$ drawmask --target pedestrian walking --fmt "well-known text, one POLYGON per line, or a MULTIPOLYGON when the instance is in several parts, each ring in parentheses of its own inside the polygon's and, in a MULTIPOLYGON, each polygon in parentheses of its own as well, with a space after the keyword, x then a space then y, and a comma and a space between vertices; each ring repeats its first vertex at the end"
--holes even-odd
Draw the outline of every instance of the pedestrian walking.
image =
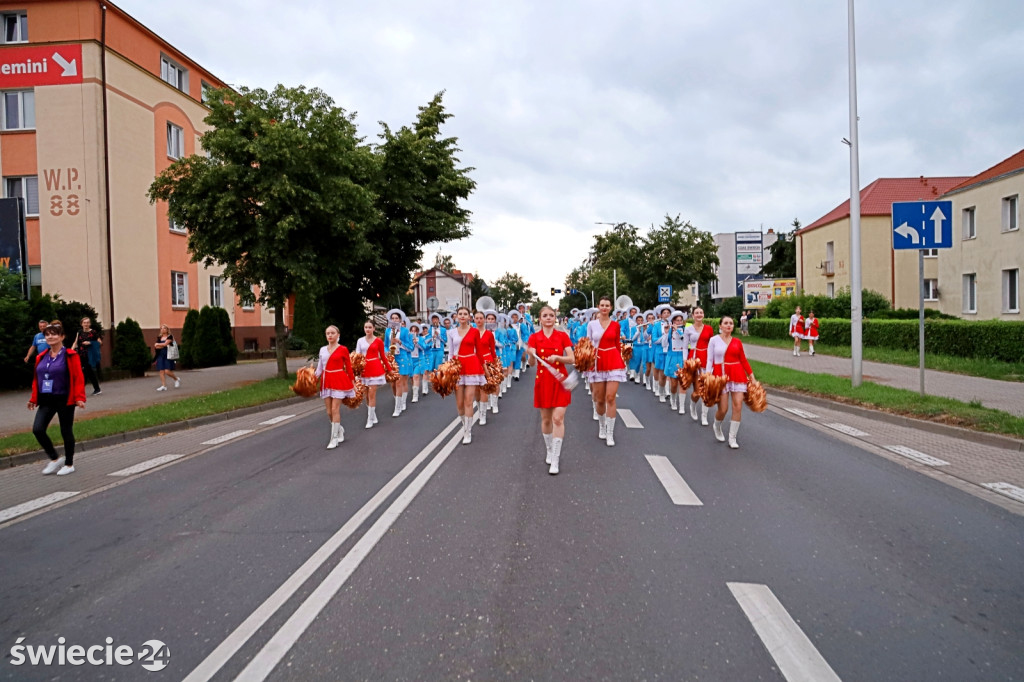
POLYGON ((588 372, 588 376, 599 424, 599 437, 606 441, 607 446, 614 446, 614 428, 617 415, 616 401, 619 383, 626 381, 626 372, 619 345, 620 331, 618 323, 611 319, 612 303, 610 297, 604 296, 599 301, 596 318, 591 320, 587 326, 587 334, 596 349, 597 356, 595 368, 588 372))
POLYGON ((33 435, 51 460, 42 471, 43 475, 55 474, 63 476, 74 472, 75 439, 73 429, 75 409, 86 407, 85 385, 80 356, 75 350, 63 348, 64 332, 60 321, 54 320, 46 325, 42 332, 47 344, 46 351, 37 355, 33 380, 31 397, 27 405, 29 410, 37 409, 33 426, 33 435), (56 414, 64 444, 64 457, 59 457, 47 432, 47 428, 56 414))
POLYGON ((391 417, 397 417, 405 411, 409 384, 409 378, 413 373, 415 362, 411 355, 413 348, 412 336, 406 326, 408 319, 403 310, 395 308, 389 311, 386 315, 389 325, 385 333, 385 345, 394 356, 399 374, 398 378, 392 386, 395 403, 395 407, 391 417))
POLYGON ((31 360, 33 356, 39 356, 48 351, 48 346, 45 339, 44 330, 50 323, 46 320, 42 319, 38 321, 38 331, 34 336, 32 343, 27 352, 23 362, 27 363, 31 360))
POLYGON ((386 353, 383 341, 375 335, 375 326, 372 320, 367 320, 364 324, 364 336, 357 341, 356 352, 362 354, 365 359, 361 380, 366 388, 367 416, 366 429, 372 428, 378 422, 376 414, 376 398, 378 387, 386 385, 386 374, 392 369, 386 353))
POLYGON ((158 340, 154 345, 156 352, 156 367, 159 372, 161 384, 156 391, 167 391, 166 381, 167 377, 173 379, 175 388, 180 388, 180 380, 174 372, 177 358, 177 344, 167 325, 161 324, 159 331, 158 340))
POLYGON ((749 328, 749 313, 744 310, 741 315, 740 320, 740 329, 742 336, 748 336, 749 328))
POLYGON ((561 384, 568 375, 568 366, 574 364, 573 346, 570 337, 565 332, 555 329, 556 313, 552 308, 545 306, 540 311, 541 329, 528 338, 528 352, 534 359, 539 358, 534 387, 534 407, 541 410, 541 430, 546 450, 545 463, 549 465, 549 475, 559 474, 561 447, 564 439, 565 427, 564 421, 566 409, 571 402, 571 392, 561 384))
POLYGON ((795 310, 790 319, 789 334, 794 340, 793 355, 799 358, 801 349, 801 342, 804 332, 804 319, 801 313, 801 306, 796 306, 795 310))
POLYGON ((92 328, 92 319, 84 316, 80 322, 81 328, 76 336, 72 349, 84 354, 82 361, 82 367, 85 379, 91 383, 94 389, 92 395, 98 395, 102 393, 98 379, 98 375, 101 362, 101 356, 102 339, 99 333, 92 328))
POLYGON ((731 395, 732 411, 728 439, 729 447, 735 449, 739 447, 737 437, 741 421, 743 404, 748 382, 755 379, 753 371, 745 355, 742 341, 732 336, 735 322, 731 316, 722 316, 720 323, 720 334, 711 339, 708 350, 708 358, 712 365, 712 373, 717 376, 724 376, 728 378, 719 400, 718 409, 715 416, 714 431, 716 439, 722 443, 726 440, 722 427, 728 408, 731 395))
POLYGON ((333 449, 344 440, 344 430, 341 424, 340 413, 343 399, 355 397, 354 383, 355 379, 348 348, 339 344, 340 331, 335 325, 329 325, 324 332, 328 344, 321 347, 318 357, 318 363, 314 373, 317 378, 321 378, 321 387, 320 396, 324 401, 326 410, 332 426, 330 439, 326 449, 333 449))
POLYGON ((484 372, 484 348, 480 340, 479 331, 470 325, 471 313, 468 307, 460 306, 456 313, 458 326, 448 331, 449 357, 458 359, 461 365, 461 371, 455 390, 457 410, 463 424, 463 444, 470 444, 472 439, 472 428, 474 417, 473 403, 479 387, 485 385, 486 379, 484 372))
POLYGON ((814 345, 818 339, 819 333, 819 322, 815 315, 813 310, 810 310, 807 317, 804 321, 805 332, 804 337, 808 342, 809 348, 809 356, 815 356, 814 345))

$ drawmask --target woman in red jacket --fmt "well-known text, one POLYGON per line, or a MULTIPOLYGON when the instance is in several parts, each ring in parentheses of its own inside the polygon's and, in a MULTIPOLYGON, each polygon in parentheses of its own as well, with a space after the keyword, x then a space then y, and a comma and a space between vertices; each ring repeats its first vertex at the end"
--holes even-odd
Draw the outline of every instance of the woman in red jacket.
POLYGON ((43 471, 44 475, 56 474, 62 476, 75 472, 74 461, 75 440, 73 432, 75 407, 85 408, 86 404, 84 377, 78 352, 63 347, 65 336, 61 322, 56 320, 49 323, 43 330, 44 338, 48 346, 48 351, 37 355, 31 397, 28 403, 29 411, 38 408, 33 427, 33 434, 50 459, 43 471), (59 457, 47 432, 47 428, 55 415, 58 417, 65 453, 63 457, 59 457))
POLYGON ((383 341, 375 335, 375 326, 373 320, 367 320, 364 324, 364 336, 357 340, 356 351, 365 357, 365 364, 361 379, 366 389, 366 401, 368 406, 366 428, 371 428, 378 422, 375 410, 376 406, 376 395, 378 387, 386 384, 386 373, 392 369, 387 356, 383 341))
MULTIPOLYGON (((482 359, 485 364, 493 362, 497 357, 497 349, 495 336, 493 330, 497 328, 496 319, 497 312, 493 310, 479 311, 474 312, 474 321, 479 337, 479 343, 482 350, 482 359)), ((479 423, 484 426, 487 422, 487 412, 489 408, 496 409, 496 405, 492 403, 491 396, 484 392, 482 386, 477 389, 477 395, 476 399, 479 407, 479 423)), ((493 396, 496 401, 497 396, 493 396)))
POLYGON ((714 433, 718 441, 725 441, 722 427, 728 408, 728 403, 730 394, 733 409, 728 438, 729 448, 739 448, 736 438, 740 427, 742 409, 748 381, 755 379, 753 371, 745 355, 742 342, 737 338, 732 337, 735 323, 731 316, 723 316, 720 323, 720 334, 712 338, 708 347, 708 359, 712 366, 712 373, 716 376, 726 376, 728 381, 721 395, 714 423, 714 433))
POLYGON ((463 444, 471 444, 471 430, 474 418, 473 405, 478 387, 485 385, 484 362, 485 350, 477 329, 470 326, 471 313, 468 307, 460 306, 456 313, 458 325, 448 331, 449 357, 458 358, 461 365, 461 372, 455 391, 457 409, 463 424, 463 444))
POLYGON ((314 374, 322 379, 320 396, 324 399, 326 409, 332 425, 331 437, 327 449, 335 449, 339 443, 344 441, 344 430, 341 424, 340 413, 343 399, 355 397, 354 382, 354 375, 349 352, 346 347, 338 343, 340 333, 336 325, 327 326, 325 333, 328 343, 320 349, 318 363, 314 374))
POLYGON ((617 391, 619 383, 626 381, 626 372, 619 345, 620 331, 619 324, 610 317, 613 304, 609 297, 605 296, 599 299, 597 316, 588 323, 586 332, 597 351, 596 367, 588 375, 599 422, 599 438, 604 439, 607 446, 615 446, 614 430, 617 413, 617 391))

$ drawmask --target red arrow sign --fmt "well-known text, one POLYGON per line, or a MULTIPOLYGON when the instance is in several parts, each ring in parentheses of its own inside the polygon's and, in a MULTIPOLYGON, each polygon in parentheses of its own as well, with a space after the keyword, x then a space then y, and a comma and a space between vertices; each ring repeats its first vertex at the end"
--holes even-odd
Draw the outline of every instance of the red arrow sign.
POLYGON ((73 45, 25 47, 9 47, 0 49, 0 88, 30 87, 48 85, 75 84, 82 83, 82 44, 73 45))

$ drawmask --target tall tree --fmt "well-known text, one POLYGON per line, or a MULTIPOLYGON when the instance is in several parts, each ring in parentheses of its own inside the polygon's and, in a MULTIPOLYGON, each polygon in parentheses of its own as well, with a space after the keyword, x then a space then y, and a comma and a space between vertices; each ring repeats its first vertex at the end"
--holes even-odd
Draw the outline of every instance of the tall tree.
POLYGON ((794 219, 792 224, 793 230, 788 233, 779 232, 776 240, 769 248, 770 259, 762 268, 762 274, 768 277, 781 278, 792 278, 796 276, 796 250, 795 233, 801 226, 799 219, 794 219))
POLYGON ((485 281, 478 274, 474 274, 469 286, 471 297, 471 310, 475 310, 475 303, 481 296, 490 295, 490 288, 485 281))
POLYGON ((433 267, 444 271, 450 273, 455 269, 455 265, 452 256, 448 254, 444 254, 439 251, 436 255, 433 267))
POLYGON ((361 281, 358 263, 372 259, 371 241, 380 225, 373 184, 377 164, 372 152, 357 136, 353 118, 320 90, 279 85, 272 91, 244 88, 214 92, 208 100, 210 128, 200 142, 210 156, 194 155, 180 159, 156 177, 149 190, 150 201, 166 201, 171 219, 188 230, 188 247, 193 259, 208 266, 220 263, 235 292, 248 292, 258 286, 258 301, 274 308, 278 376, 287 377, 284 302, 293 291, 358 285, 361 281))
POLYGON ((520 303, 529 304, 537 295, 530 287, 529 283, 524 280, 522 276, 517 273, 506 273, 490 284, 490 294, 499 310, 507 310, 520 303))
POLYGON ((688 222, 681 221, 679 216, 673 217, 666 215, 664 222, 649 232, 643 239, 642 256, 643 268, 632 282, 632 291, 638 292, 633 302, 648 309, 657 303, 658 284, 671 284, 675 292, 690 286, 694 282, 709 281, 714 275, 714 266, 718 265, 717 247, 710 233, 698 229, 688 222))

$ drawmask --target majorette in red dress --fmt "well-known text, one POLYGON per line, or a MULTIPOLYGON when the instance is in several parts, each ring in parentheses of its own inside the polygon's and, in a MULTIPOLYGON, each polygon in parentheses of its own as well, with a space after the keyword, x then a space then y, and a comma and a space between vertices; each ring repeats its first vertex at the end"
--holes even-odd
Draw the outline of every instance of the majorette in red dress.
MULTIPOLYGON (((571 393, 562 386, 561 382, 569 373, 568 369, 564 364, 551 362, 560 375, 555 377, 543 364, 538 364, 534 388, 534 407, 546 409, 569 406, 571 400, 571 393)), ((551 356, 559 356, 564 355, 567 348, 572 348, 572 343, 570 338, 566 333, 559 330, 553 330, 549 338, 542 330, 536 332, 529 337, 527 345, 535 350, 539 358, 546 359, 551 356)))
POLYGON ((804 320, 804 316, 795 314, 791 316, 789 332, 790 337, 803 338, 804 320))
POLYGON ((320 359, 316 372, 321 375, 321 397, 345 397, 354 390, 354 375, 348 349, 340 344, 327 358, 323 357, 327 354, 327 346, 322 347, 320 354, 320 359))
POLYGON ((453 356, 458 358, 461 364, 461 379, 471 375, 484 375, 483 363, 484 350, 478 330, 471 326, 464 336, 459 337, 459 330, 456 326, 447 332, 451 347, 451 352, 453 356))
POLYGON ((811 341, 817 341, 819 334, 819 327, 818 318, 806 318, 804 322, 806 331, 804 338, 811 341))
POLYGON ((478 331, 480 338, 478 345, 482 350, 482 360, 486 363, 493 362, 496 357, 496 343, 494 334, 489 330, 485 330, 481 332, 478 331))
POLYGON ((372 342, 367 343, 364 336, 358 340, 356 350, 363 353, 365 361, 362 378, 366 385, 379 385, 384 382, 372 381, 380 377, 384 377, 391 368, 384 346, 383 340, 376 336, 372 342))
POLYGON ((736 338, 732 338, 725 351, 722 363, 713 365, 713 374, 717 376, 725 375, 729 382, 747 383, 747 378, 753 371, 745 355, 742 342, 736 338))
POLYGON ((694 348, 691 352, 690 357, 696 357, 700 362, 702 368, 706 370, 709 367, 708 362, 708 345, 710 340, 714 334, 712 327, 708 324, 703 324, 694 348))
MULTIPOLYGON (((597 358, 595 372, 607 372, 626 368, 622 357, 619 343, 620 333, 620 328, 618 323, 612 319, 604 330, 597 347, 597 358)), ((596 320, 590 323, 600 325, 600 321, 596 320)))

